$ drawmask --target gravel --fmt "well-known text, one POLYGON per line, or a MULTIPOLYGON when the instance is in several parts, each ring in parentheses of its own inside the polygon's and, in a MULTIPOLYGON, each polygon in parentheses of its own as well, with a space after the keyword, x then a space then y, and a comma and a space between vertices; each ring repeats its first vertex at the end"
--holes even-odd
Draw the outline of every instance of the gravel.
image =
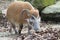
MULTIPOLYGON (((29 35, 27 32, 28 28, 27 30, 27 27, 24 27, 22 31, 22 33, 23 34, 19 35, 12 33, 9 32, 9 27, 12 25, 8 22, 7 22, 6 18, 2 18, 0 22, 0 40, 60 40, 60 23, 46 22, 48 23, 44 22, 41 22, 41 31, 38 33, 33 32, 29 35)), ((33 31, 32 29, 31 31, 33 31)), ((13 30, 13 32, 14 32, 14 31, 13 30)))

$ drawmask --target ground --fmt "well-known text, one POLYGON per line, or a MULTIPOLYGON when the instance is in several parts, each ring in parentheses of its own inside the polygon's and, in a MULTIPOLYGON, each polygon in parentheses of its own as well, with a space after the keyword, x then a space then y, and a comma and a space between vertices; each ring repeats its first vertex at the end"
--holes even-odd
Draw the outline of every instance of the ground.
POLYGON ((13 33, 9 33, 9 26, 10 28, 11 24, 9 24, 5 18, 2 18, 0 21, 0 40, 60 40, 60 23, 56 22, 50 22, 52 21, 44 22, 43 21, 40 23, 41 29, 39 33, 37 33, 33 32, 33 28, 31 31, 32 32, 30 36, 27 32, 27 29, 28 31, 27 27, 24 27, 21 33, 22 33, 20 36, 16 34, 15 35, 13 31, 13 33), (7 23, 7 24, 6 25, 6 23, 7 23))

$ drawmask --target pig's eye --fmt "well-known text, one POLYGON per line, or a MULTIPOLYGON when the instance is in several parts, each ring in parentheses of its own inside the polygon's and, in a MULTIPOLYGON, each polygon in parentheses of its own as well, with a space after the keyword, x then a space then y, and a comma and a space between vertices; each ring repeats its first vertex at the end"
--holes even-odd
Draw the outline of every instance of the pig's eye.
POLYGON ((34 17, 31 17, 31 19, 34 19, 34 17))
POLYGON ((33 14, 31 18, 33 20, 35 20, 35 16, 33 14))

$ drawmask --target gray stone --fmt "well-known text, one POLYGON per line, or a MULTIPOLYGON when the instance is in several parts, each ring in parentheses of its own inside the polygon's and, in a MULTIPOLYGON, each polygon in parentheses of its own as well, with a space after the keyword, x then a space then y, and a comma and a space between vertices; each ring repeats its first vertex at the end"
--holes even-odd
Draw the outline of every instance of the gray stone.
POLYGON ((42 10, 42 19, 43 19, 47 20, 45 19, 49 20, 53 20, 58 21, 60 20, 60 1, 59 1, 54 4, 49 6, 42 10))

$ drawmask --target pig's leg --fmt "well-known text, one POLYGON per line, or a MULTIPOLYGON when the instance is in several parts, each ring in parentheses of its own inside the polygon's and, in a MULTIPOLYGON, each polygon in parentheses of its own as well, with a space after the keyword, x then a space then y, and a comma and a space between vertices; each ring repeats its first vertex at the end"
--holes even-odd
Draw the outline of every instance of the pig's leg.
POLYGON ((23 24, 20 24, 19 31, 18 30, 20 36, 21 32, 21 31, 23 27, 23 24))
POLYGON ((16 35, 18 33, 14 24, 12 24, 12 27, 15 32, 16 35))

